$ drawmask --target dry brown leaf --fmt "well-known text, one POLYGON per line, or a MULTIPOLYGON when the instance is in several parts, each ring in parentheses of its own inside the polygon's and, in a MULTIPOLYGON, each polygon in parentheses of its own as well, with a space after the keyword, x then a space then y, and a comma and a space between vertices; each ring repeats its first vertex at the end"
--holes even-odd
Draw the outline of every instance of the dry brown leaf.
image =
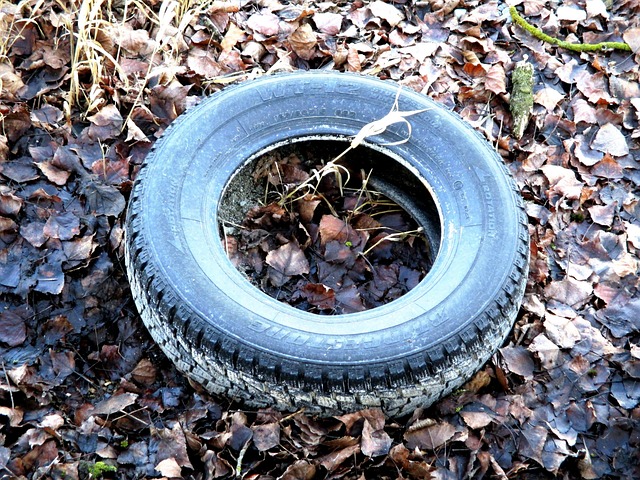
POLYGON ((362 63, 364 60, 364 56, 361 57, 357 49, 354 45, 350 44, 348 47, 347 59, 346 57, 348 71, 353 72, 360 72, 362 69, 362 63))
POLYGON ((573 323, 568 319, 548 313, 544 321, 544 325, 547 337, 561 348, 572 348, 577 343, 582 339, 580 333, 573 323))
POLYGON ((592 282, 584 281, 578 281, 569 276, 564 279, 553 281, 545 288, 545 293, 548 298, 558 301, 572 307, 577 308, 581 307, 590 297, 593 291, 592 282))
POLYGON ((588 208, 589 213, 591 218, 593 222, 605 226, 611 226, 617 210, 615 203, 609 205, 595 205, 588 208))
POLYGON ((619 179, 624 176, 622 167, 610 154, 605 154, 602 160, 595 164, 592 168, 591 173, 596 176, 609 179, 619 179))
POLYGON ((623 38, 626 43, 631 47, 632 51, 636 54, 640 52, 640 30, 639 26, 634 28, 630 28, 625 30, 623 34, 623 38))
POLYGON ((212 50, 198 48, 194 48, 189 51, 187 62, 188 67, 197 74, 202 76, 205 78, 213 78, 221 74, 221 68, 212 50))
POLYGON ((493 421, 494 417, 487 412, 479 411, 471 411, 461 410, 460 415, 466 424, 472 429, 478 429, 483 428, 490 424, 493 421))
POLYGON ((550 340, 543 334, 536 336, 529 346, 528 349, 533 352, 537 353, 543 367, 548 370, 552 369, 556 366, 559 356, 560 351, 558 346, 550 340))
POLYGON ((333 289, 322 284, 307 283, 301 290, 301 292, 310 304, 314 305, 321 309, 334 309, 336 298, 335 292, 333 289))
POLYGON ((361 450, 364 455, 371 457, 388 454, 392 443, 391 437, 381 428, 374 428, 369 421, 365 419, 363 426, 361 442, 361 450))
POLYGON ((268 274, 270 282, 277 287, 284 285, 292 276, 297 275, 304 274, 309 272, 309 263, 304 253, 297 244, 290 242, 268 253, 265 260, 270 267, 268 274))
POLYGON ((298 460, 288 467, 282 476, 278 477, 278 480, 314 480, 316 473, 316 467, 312 464, 306 460, 298 460))
POLYGON ((138 383, 144 386, 150 386, 156 381, 157 370, 151 361, 146 358, 142 358, 138 363, 131 373, 132 379, 138 383))
POLYGON ((601 127, 591 143, 591 147, 602 152, 607 153, 613 156, 623 156, 629 154, 629 148, 626 139, 619 129, 609 122, 601 127))
POLYGON ((8 187, 4 188, 0 185, 0 215, 7 215, 14 216, 19 213, 21 209, 23 204, 23 200, 19 197, 13 194, 11 190, 8 187))
POLYGON ((122 48, 126 52, 132 56, 148 56, 154 51, 156 42, 150 39, 148 31, 143 29, 133 29, 127 22, 124 25, 120 24, 109 29, 109 32, 116 44, 122 48))
POLYGON ((335 13, 330 13, 315 13, 312 18, 312 19, 316 26, 319 31, 328 35, 336 35, 340 32, 343 20, 343 16, 339 14, 335 13))
POLYGON ((246 34, 242 29, 238 27, 235 23, 231 22, 227 31, 221 43, 222 51, 229 51, 233 49, 239 42, 243 40, 246 34))
POLYGON ((315 48, 317 41, 315 33, 309 24, 302 24, 289 38, 289 42, 294 52, 302 59, 309 60, 315 56, 315 48))
POLYGON ((548 87, 542 89, 534 94, 534 99, 535 103, 539 104, 545 107, 547 111, 553 111, 558 103, 565 98, 565 94, 554 89, 555 88, 548 87))
POLYGON ((572 102, 573 120, 575 123, 584 122, 589 124, 593 124, 597 122, 596 111, 585 99, 577 98, 572 102))
POLYGON ((580 198, 583 186, 582 182, 578 181, 575 174, 572 170, 556 165, 544 165, 541 169, 549 181, 551 190, 558 193, 563 197, 574 200, 580 198))
POLYGON ((275 422, 259 425, 255 425, 250 428, 253 430, 253 435, 252 439, 255 446, 259 451, 266 451, 280 444, 280 423, 275 422))
POLYGON ((247 21, 247 26, 253 30, 267 37, 273 36, 278 34, 280 30, 280 26, 279 25, 280 21, 279 17, 274 14, 269 12, 270 13, 256 13, 250 16, 247 21))
POLYGON ((342 449, 323 456, 317 459, 318 464, 322 466, 330 472, 334 471, 338 467, 347 459, 355 455, 360 452, 360 445, 353 445, 342 449))
POLYGON ((534 364, 532 359, 527 350, 521 346, 516 346, 512 347, 509 346, 499 349, 506 363, 508 370, 525 378, 525 380, 530 380, 533 378, 534 368, 534 364))
POLYGON ((97 403, 91 413, 93 415, 110 415, 122 411, 127 407, 134 404, 139 395, 132 393, 123 393, 119 394, 113 395, 107 399, 97 403))
POLYGON ((404 18, 404 16, 401 11, 396 8, 391 4, 378 0, 377 0, 369 4, 369 8, 374 15, 384 20, 392 27, 394 27, 400 23, 404 18))
POLYGON ((167 458, 158 463, 155 467, 155 470, 159 472, 162 476, 172 478, 178 478, 183 477, 181 473, 182 469, 174 458, 167 458))
POLYGON ((587 14, 584 10, 576 6, 570 5, 560 5, 556 10, 556 14, 559 20, 575 22, 586 20, 587 14))
POLYGON ((504 68, 502 64, 496 63, 490 67, 486 73, 485 80, 485 88, 493 93, 497 95, 504 93, 506 93, 506 74, 504 68))
POLYGON ((456 429, 453 425, 445 421, 442 421, 422 428, 409 431, 404 434, 404 438, 410 451, 417 448, 433 450, 443 445, 455 435, 456 429))
POLYGON ((26 326, 23 318, 10 311, 0 312, 0 342, 4 343, 9 346, 12 347, 20 345, 26 340, 26 326))
POLYGON ((0 80, 1 94, 3 98, 15 98, 25 87, 21 77, 15 72, 13 65, 3 61, 0 65, 0 80))

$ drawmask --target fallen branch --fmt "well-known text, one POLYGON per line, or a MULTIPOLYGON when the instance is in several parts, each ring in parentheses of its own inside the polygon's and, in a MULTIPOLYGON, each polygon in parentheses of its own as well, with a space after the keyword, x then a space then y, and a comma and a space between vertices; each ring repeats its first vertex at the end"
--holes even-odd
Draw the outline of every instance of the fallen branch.
POLYGON ((559 47, 578 52, 601 52, 613 50, 633 51, 627 43, 621 42, 603 42, 591 44, 587 43, 572 43, 547 35, 541 30, 527 22, 517 11, 512 5, 509 9, 511 16, 514 22, 536 38, 559 47))

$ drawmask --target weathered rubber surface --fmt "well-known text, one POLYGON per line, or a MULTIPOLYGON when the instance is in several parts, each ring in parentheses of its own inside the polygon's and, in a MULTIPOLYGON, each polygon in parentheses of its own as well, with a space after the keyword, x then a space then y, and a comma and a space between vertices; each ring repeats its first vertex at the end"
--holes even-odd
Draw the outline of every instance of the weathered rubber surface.
MULTIPOLYGON (((522 300, 528 271, 528 230, 522 200, 503 162, 486 142, 459 118, 418 94, 404 90, 400 97, 400 110, 431 109, 411 118, 413 133, 408 143, 385 148, 388 153, 402 159, 430 188, 441 216, 442 234, 439 253, 431 272, 414 290, 388 305, 357 314, 326 317, 298 311, 263 294, 244 280, 228 261, 218 237, 217 210, 226 183, 246 159, 276 143, 307 136, 350 137, 365 124, 386 115, 398 89, 395 84, 366 77, 325 72, 311 72, 267 77, 223 90, 185 113, 169 127, 141 167, 128 207, 126 231, 126 264, 135 302, 150 333, 179 369, 211 392, 241 401, 247 406, 290 410, 305 407, 308 412, 331 414, 378 406, 391 416, 405 415, 420 406, 427 406, 461 386, 491 357, 510 331, 522 300)), ((405 137, 402 128, 392 128, 371 144, 390 142, 405 137)))

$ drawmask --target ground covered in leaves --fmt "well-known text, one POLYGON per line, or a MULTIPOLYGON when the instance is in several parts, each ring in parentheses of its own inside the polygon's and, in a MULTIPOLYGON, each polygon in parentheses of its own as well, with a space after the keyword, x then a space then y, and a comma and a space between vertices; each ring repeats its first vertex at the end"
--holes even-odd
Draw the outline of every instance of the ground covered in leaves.
POLYGON ((573 42, 626 41, 633 50, 578 54, 538 41, 512 23, 504 2, 475 0, 291 2, 277 0, 218 2, 25 0, 19 3, 0 1, 0 120, 0 476, 23 478, 157 477, 274 479, 349 478, 637 478, 640 443, 640 302, 639 286, 640 216, 639 88, 640 8, 635 0, 511 1, 526 19, 549 34, 573 42), (224 399, 212 399, 181 376, 150 341, 133 306, 122 262, 124 206, 140 163, 161 131, 186 108, 226 84, 277 71, 312 68, 345 70, 397 81, 434 98, 472 123, 503 155, 525 197, 531 232, 531 270, 524 303, 513 332, 495 357, 465 388, 428 409, 419 409, 409 418, 391 421, 374 409, 327 420, 265 411, 247 413, 224 399), (533 119, 519 141, 514 140, 508 102, 513 66, 525 57, 535 68, 533 119))

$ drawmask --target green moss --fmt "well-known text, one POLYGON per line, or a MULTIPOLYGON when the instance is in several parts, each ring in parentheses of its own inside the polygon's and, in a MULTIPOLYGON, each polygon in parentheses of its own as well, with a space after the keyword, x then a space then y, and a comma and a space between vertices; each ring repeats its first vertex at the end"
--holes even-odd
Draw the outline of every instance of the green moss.
POLYGON ((623 42, 602 42, 593 44, 585 43, 570 43, 548 35, 541 30, 527 22, 517 11, 512 5, 509 9, 512 18, 515 23, 536 38, 550 44, 556 45, 559 47, 578 52, 604 52, 614 50, 632 51, 631 47, 627 44, 623 42))
POLYGON ((579 212, 572 212, 570 216, 570 218, 572 221, 580 223, 584 221, 585 217, 585 216, 583 213, 579 212))
POLYGON ((87 467, 91 478, 99 478, 105 473, 114 473, 118 470, 115 466, 107 464, 103 461, 99 461, 94 464, 88 464, 87 467))
POLYGON ((521 138, 528 124, 533 106, 533 66, 525 60, 517 63, 512 74, 512 89, 510 101, 510 109, 513 119, 513 126, 512 130, 516 140, 521 138))

